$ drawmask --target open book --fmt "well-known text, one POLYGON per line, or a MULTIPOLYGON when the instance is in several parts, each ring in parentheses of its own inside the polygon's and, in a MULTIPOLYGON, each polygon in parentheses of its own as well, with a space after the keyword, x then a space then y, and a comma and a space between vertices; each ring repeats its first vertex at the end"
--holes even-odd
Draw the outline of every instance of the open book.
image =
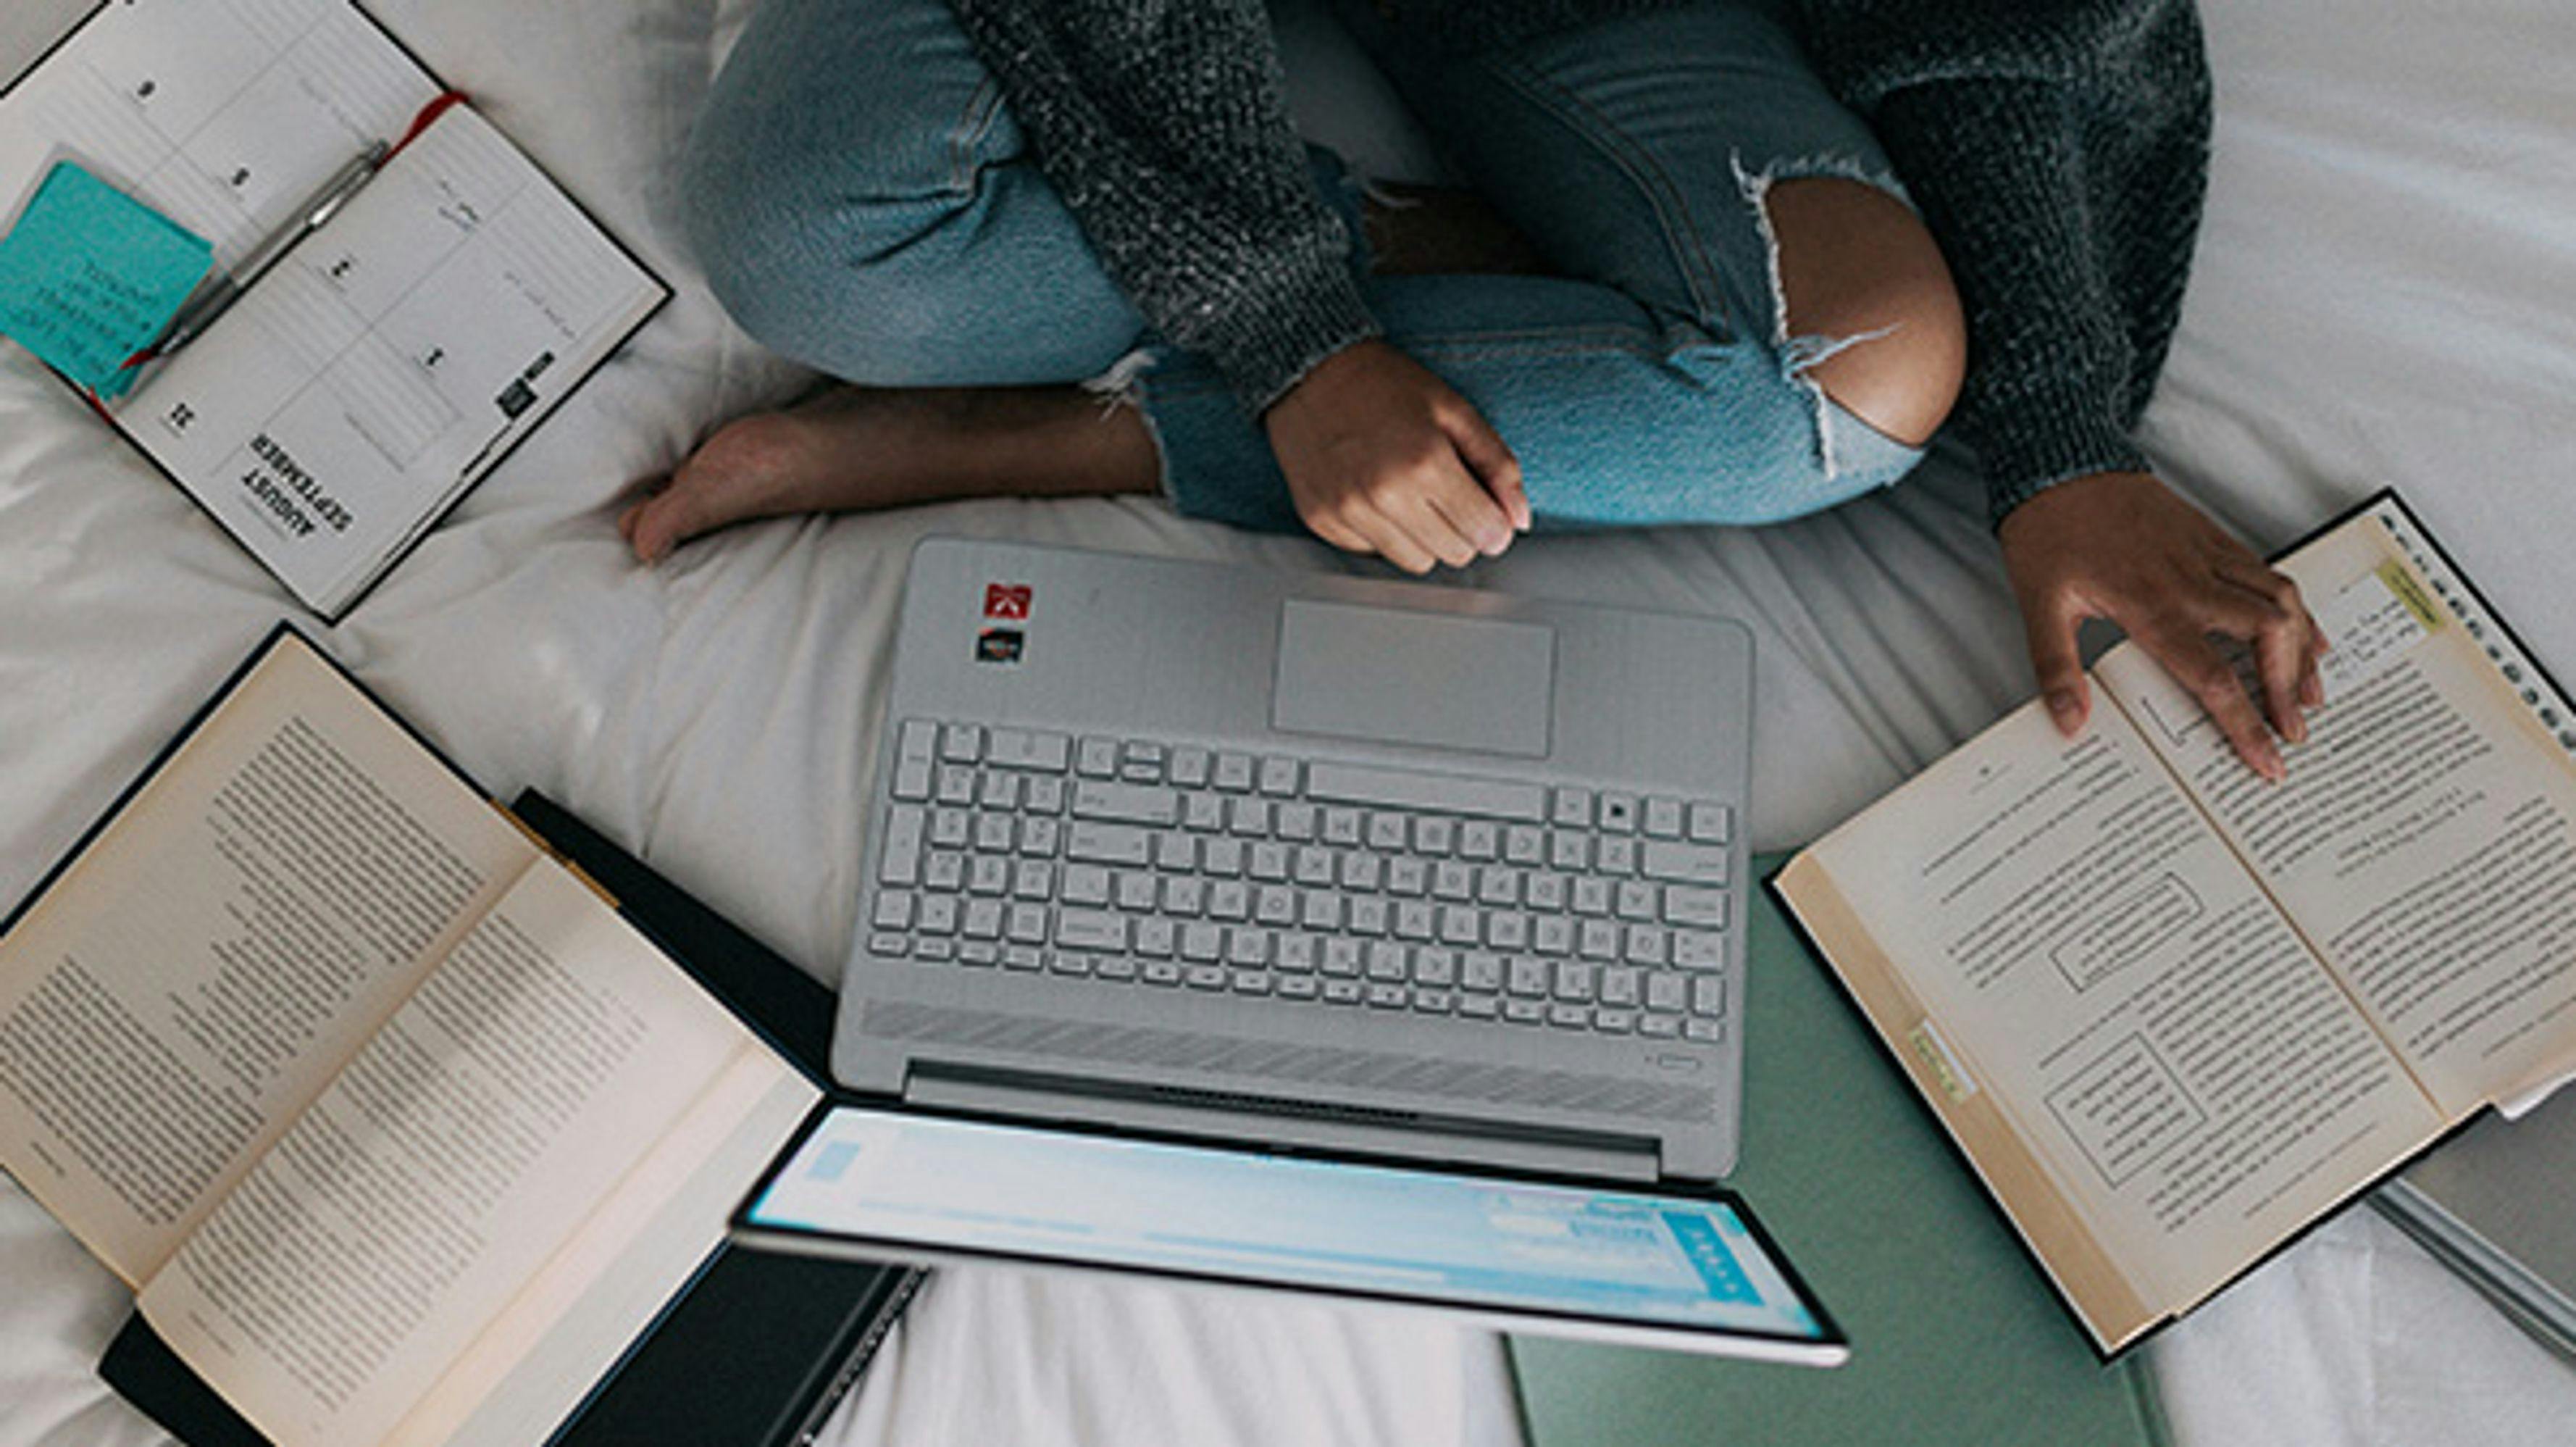
POLYGON ((1773 882, 2100 1348, 2116 1351, 2193 1306, 2489 1105, 2527 1105, 2576 1065, 2576 721, 2561 698, 2393 496, 2383 495, 2280 561, 2333 643, 2308 742, 2286 747, 2287 782, 2268 786, 2243 766, 2200 708, 2141 648, 2123 643, 2095 665, 2095 718, 2078 739, 2061 738, 2039 703, 2024 707, 1794 859, 1773 882))
MULTIPOLYGON (((103 407, 117 427, 311 608, 339 615, 666 300, 669 292, 480 115, 463 105, 441 111, 323 226, 302 239, 174 357, 149 365, 132 391, 103 407)), ((70 160, 212 244, 217 276, 231 275, 272 238, 289 233, 316 191, 372 145, 402 140, 444 88, 350 0, 111 0, 0 96, 0 223, 15 214, 61 161, 70 160)))
POLYGON ((813 1083, 289 629, 280 630, 152 772, 0 933, 0 1164, 138 1292, 138 1311, 182 1360, 280 1447, 389 1443, 536 1443, 558 1429, 722 1240, 727 1214, 822 1093, 813 1083))

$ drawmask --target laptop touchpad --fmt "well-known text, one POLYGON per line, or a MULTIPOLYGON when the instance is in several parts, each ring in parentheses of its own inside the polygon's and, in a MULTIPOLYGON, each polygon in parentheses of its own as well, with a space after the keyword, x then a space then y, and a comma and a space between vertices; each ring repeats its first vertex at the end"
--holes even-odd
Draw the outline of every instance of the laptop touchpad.
POLYGON ((1291 599, 1284 603, 1271 723, 1282 731, 1536 757, 1549 753, 1555 630, 1542 625, 1291 599))

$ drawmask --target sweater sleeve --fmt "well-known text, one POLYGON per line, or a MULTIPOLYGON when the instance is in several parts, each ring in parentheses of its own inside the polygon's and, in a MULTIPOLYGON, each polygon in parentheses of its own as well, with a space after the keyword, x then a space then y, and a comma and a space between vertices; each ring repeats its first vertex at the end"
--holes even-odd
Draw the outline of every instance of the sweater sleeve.
POLYGON ((2131 434, 2149 399, 2179 316, 2207 175, 2211 82, 2191 0, 1801 0, 1810 48, 1832 88, 1872 124, 1949 260, 1968 319, 1971 365, 1955 421, 1986 469, 1993 523, 2046 486, 2091 472, 2146 467, 2131 434))
POLYGON ((1316 195, 1302 142, 1287 113, 1275 48, 1262 0, 951 0, 955 11, 1104 267, 1162 338, 1208 358, 1256 415, 1326 357, 1378 331, 1349 270, 1347 228, 1316 195))

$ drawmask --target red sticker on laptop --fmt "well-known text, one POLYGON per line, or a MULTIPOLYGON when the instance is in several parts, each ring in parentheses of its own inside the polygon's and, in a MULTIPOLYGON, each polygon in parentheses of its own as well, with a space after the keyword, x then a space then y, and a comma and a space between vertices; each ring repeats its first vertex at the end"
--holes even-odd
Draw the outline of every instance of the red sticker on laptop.
POLYGON ((989 583, 985 589, 983 614, 988 619, 1012 621, 1025 621, 1029 618, 1032 602, 1032 587, 1024 584, 989 583))

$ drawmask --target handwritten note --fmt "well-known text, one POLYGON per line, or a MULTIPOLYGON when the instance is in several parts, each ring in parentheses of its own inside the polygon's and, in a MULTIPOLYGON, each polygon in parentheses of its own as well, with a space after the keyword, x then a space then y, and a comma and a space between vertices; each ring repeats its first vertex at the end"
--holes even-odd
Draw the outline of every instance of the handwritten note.
POLYGON ((7 335, 74 382, 110 398, 123 392, 136 375, 122 365, 162 331, 211 266, 212 247, 70 160, 55 163, 0 246, 0 335, 7 335))

